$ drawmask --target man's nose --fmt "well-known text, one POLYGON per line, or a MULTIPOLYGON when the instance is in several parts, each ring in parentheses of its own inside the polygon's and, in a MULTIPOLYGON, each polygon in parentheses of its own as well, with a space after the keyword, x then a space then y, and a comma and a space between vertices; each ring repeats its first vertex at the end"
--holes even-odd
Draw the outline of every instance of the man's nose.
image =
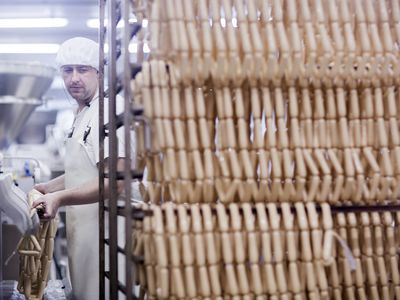
POLYGON ((79 81, 80 79, 80 77, 78 71, 74 68, 72 72, 71 80, 74 82, 79 81))

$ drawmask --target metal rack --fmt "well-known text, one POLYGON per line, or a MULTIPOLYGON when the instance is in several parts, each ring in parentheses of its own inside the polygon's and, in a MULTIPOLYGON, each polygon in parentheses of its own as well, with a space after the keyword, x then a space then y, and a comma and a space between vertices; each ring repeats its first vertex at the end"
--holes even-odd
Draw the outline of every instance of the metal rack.
MULTIPOLYGON (((137 23, 130 26, 124 26, 121 38, 117 38, 117 24, 122 18, 125 24, 129 24, 129 14, 131 10, 131 0, 100 0, 100 7, 100 121, 100 125, 104 124, 103 106, 104 102, 104 94, 110 99, 109 112, 109 123, 101 126, 100 139, 100 218, 100 298, 105 299, 105 282, 107 278, 110 283, 110 299, 118 299, 118 292, 122 292, 128 299, 136 299, 140 297, 134 293, 135 281, 135 274, 131 262, 143 260, 143 257, 132 257, 132 222, 152 215, 151 210, 145 210, 134 208, 131 201, 131 179, 142 175, 138 172, 131 169, 130 148, 130 126, 126 126, 136 121, 143 121, 142 110, 138 108, 132 107, 131 100, 130 81, 134 77, 138 64, 133 65, 129 52, 129 45, 132 38, 140 28, 137 23), (123 171, 117 171, 117 142, 116 131, 119 127, 125 125, 125 152, 126 158, 123 171), (118 246, 117 239, 118 225, 117 216, 123 217, 125 221, 125 247, 118 246), (104 93, 104 44, 106 34, 109 47, 107 59, 108 83, 108 91, 104 93), (125 272, 125 284, 118 278, 118 254, 124 254, 126 259, 125 272), (125 100, 125 112, 120 115, 116 114, 115 100, 117 94, 122 90, 125 100), (104 164, 104 139, 107 134, 109 138, 109 147, 110 151, 109 170, 105 173, 104 164), (117 180, 124 180, 125 199, 123 205, 118 205, 117 186, 117 180), (108 214, 109 228, 109 238, 105 238, 106 231, 104 226, 105 214, 108 214), (109 269, 105 270, 105 247, 109 247, 109 269), (105 194, 103 178, 108 178, 110 182, 109 193, 105 194), (106 9, 108 18, 107 30, 105 30, 106 9), (106 198, 110 199, 107 206, 106 198)), ((388 211, 395 212, 400 211, 400 204, 396 202, 388 205, 365 206, 361 205, 341 206, 331 206, 332 213, 351 213, 388 211)))
POLYGON ((142 177, 141 173, 132 169, 131 148, 131 124, 136 120, 142 122, 144 117, 140 116, 144 110, 139 107, 132 107, 131 100, 130 81, 140 68, 137 63, 132 62, 129 46, 132 39, 141 28, 139 22, 131 23, 130 16, 132 3, 128 0, 100 0, 100 28, 99 33, 100 55, 99 82, 100 80, 99 95, 100 152, 99 175, 99 261, 100 299, 105 299, 107 282, 109 285, 109 299, 118 299, 121 292, 128 299, 135 299, 134 290, 135 275, 131 265, 132 226, 131 183, 132 179, 142 177), (124 169, 119 171, 117 167, 118 159, 118 144, 116 130, 124 126, 125 150, 124 169), (123 247, 118 245, 118 216, 124 219, 125 234, 123 247), (120 92, 124 98, 124 113, 116 115, 116 97, 120 92), (119 254, 125 256, 125 279, 120 278, 121 270, 118 272, 119 254), (109 151, 108 170, 106 170, 104 153, 106 136, 108 139, 109 151), (124 180, 124 200, 118 196, 118 180, 124 180), (109 98, 108 117, 109 122, 105 125, 104 110, 105 97, 109 98), (106 194, 105 182, 108 178, 109 185, 108 192, 106 194), (109 251, 108 264, 107 267, 106 247, 109 251), (108 47, 108 53, 104 52, 106 43, 108 47), (117 28, 119 22, 125 25, 117 28), (105 82, 109 84, 107 89, 105 86, 105 82), (108 230, 105 225, 108 221, 108 230))

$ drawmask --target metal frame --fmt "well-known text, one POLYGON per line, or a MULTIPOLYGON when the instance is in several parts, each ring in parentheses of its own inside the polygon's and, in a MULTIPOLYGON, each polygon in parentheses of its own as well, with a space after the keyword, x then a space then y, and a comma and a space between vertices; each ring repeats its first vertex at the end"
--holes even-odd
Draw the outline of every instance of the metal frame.
POLYGON ((117 83, 116 66, 116 24, 118 23, 117 16, 117 0, 109 0, 108 11, 107 37, 108 45, 108 89, 109 131, 108 136, 109 142, 108 175, 108 199, 109 215, 108 221, 109 226, 108 230, 109 250, 109 268, 110 294, 111 299, 118 299, 118 256, 117 247, 118 237, 117 218, 115 217, 117 208, 117 184, 116 180, 117 164, 117 155, 118 151, 117 147, 116 124, 116 87, 117 83))
POLYGON ((130 34, 131 29, 129 24, 130 0, 123 0, 123 19, 125 25, 123 31, 123 61, 124 75, 123 80, 125 105, 124 122, 127 125, 124 127, 125 139, 125 156, 124 175, 125 179, 124 183, 125 195, 125 271, 125 279, 126 285, 125 294, 127 299, 132 299, 133 293, 133 279, 131 259, 132 235, 132 220, 130 216, 131 206, 131 168, 131 152, 130 145, 131 133, 130 124, 132 124, 132 116, 130 107, 131 105, 131 89, 130 91, 131 71, 130 56, 129 52, 130 34))
MULTIPOLYGON (((331 214, 348 213, 361 213, 384 212, 389 212, 393 213, 400 212, 400 203, 398 200, 397 202, 385 204, 380 204, 362 205, 364 204, 356 205, 331 205, 328 203, 330 208, 331 214)), ((143 221, 144 218, 153 216, 153 210, 149 209, 136 208, 132 208, 132 219, 135 220, 143 221)), ((322 212, 321 207, 319 203, 315 203, 317 212, 322 212)), ((294 206, 290 207, 292 213, 296 213, 296 210, 294 206)), ((256 208, 252 207, 252 213, 256 215, 257 211, 256 208)), ((192 210, 188 207, 186 212, 190 215, 192 210)), ((277 212, 281 214, 281 209, 278 205, 277 212)), ((216 213, 216 208, 211 208, 212 213, 216 213)), ((244 211, 239 206, 239 212, 241 213, 244 211)), ((227 207, 226 211, 229 215, 229 210, 227 207)), ((164 209, 162 209, 162 213, 165 213, 164 209)), ((177 215, 177 210, 174 210, 177 215)), ((267 204, 267 202, 264 203, 267 204)), ((306 204, 306 202, 303 203, 306 204)))
POLYGON ((104 174, 104 139, 105 137, 103 128, 104 122, 104 55, 105 27, 105 0, 99 0, 99 16, 100 20, 99 31, 99 103, 99 159, 100 157, 99 166, 99 295, 100 299, 105 299, 105 253, 104 238, 105 234, 104 217, 105 212, 104 207, 104 176, 101 175, 104 174))
POLYGON ((99 174, 99 231, 100 235, 99 239, 100 285, 100 299, 104 299, 108 296, 112 299, 118 299, 118 293, 122 292, 129 299, 136 299, 134 292, 134 274, 131 251, 132 243, 132 224, 131 179, 142 176, 139 172, 131 169, 131 124, 136 119, 141 122, 145 121, 137 110, 132 109, 131 99, 130 82, 132 78, 132 65, 129 50, 129 45, 132 38, 138 31, 139 27, 132 27, 129 23, 129 17, 131 9, 131 0, 99 0, 100 22, 99 41, 100 45, 99 92, 100 155, 99 174), (120 126, 124 126, 125 149, 124 170, 118 171, 117 167, 118 161, 118 143, 116 131, 120 126), (125 218, 125 243, 124 248, 118 246, 118 216, 125 218), (125 285, 122 284, 118 277, 118 254, 125 254, 125 285), (116 96, 123 89, 125 111, 120 115, 116 115, 116 96), (124 180, 125 201, 123 207, 118 206, 118 200, 123 200, 118 197, 118 180, 124 180), (109 139, 109 147, 108 170, 106 170, 104 154, 104 144, 106 135, 109 139), (109 98, 109 110, 108 123, 104 124, 104 97, 109 98), (117 24, 122 17, 125 25, 119 33, 122 38, 117 39, 117 24), (105 246, 109 246, 109 269, 105 269, 105 246), (110 284, 109 295, 105 295, 106 277, 110 284), (107 40, 108 48, 109 49, 106 61, 105 59, 104 46, 107 40), (105 86, 104 74, 106 69, 107 73, 108 88, 105 92, 105 86), (106 177, 109 181, 108 192, 106 195, 105 182, 106 177), (106 211, 108 215, 109 230, 105 227, 106 222, 106 211), (109 20, 106 28, 105 19, 109 20), (122 70, 117 69, 121 67, 122 61, 122 70), (108 238, 104 237, 108 234, 108 238))
POLYGON ((0 213, 0 284, 3 280, 3 263, 4 265, 3 258, 3 249, 2 251, 3 245, 3 234, 2 230, 3 230, 2 216, 3 212, 1 210, 0 213))

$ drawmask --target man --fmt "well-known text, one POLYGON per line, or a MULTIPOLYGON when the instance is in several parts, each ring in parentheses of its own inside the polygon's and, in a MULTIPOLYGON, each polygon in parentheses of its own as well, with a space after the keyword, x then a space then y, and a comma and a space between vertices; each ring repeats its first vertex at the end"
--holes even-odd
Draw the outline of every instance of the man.
MULTIPOLYGON (((45 207, 44 218, 54 218, 60 206, 66 206, 67 245, 72 288, 75 299, 82 300, 99 299, 99 287, 98 202, 98 189, 99 137, 98 110, 99 106, 98 95, 98 81, 99 47, 97 43, 89 39, 79 37, 66 40, 60 47, 56 60, 68 93, 76 100, 78 106, 72 128, 66 140, 65 174, 58 177, 46 183, 36 185, 35 189, 45 194, 33 203, 34 207, 42 203, 45 207)), ((118 146, 120 158, 124 156, 124 146, 123 135, 119 133, 118 146)), ((117 108, 123 108, 123 99, 117 98, 117 108)), ((105 148, 105 158, 109 155, 106 146, 105 148)), ((105 188, 107 193, 108 185, 106 181, 105 188)), ((105 140, 105 146, 109 143, 105 140)))

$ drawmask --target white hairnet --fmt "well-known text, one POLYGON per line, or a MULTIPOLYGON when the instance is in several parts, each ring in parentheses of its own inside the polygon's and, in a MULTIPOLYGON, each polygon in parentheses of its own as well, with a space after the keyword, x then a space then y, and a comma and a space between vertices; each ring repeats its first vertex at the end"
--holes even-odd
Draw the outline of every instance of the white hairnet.
POLYGON ((56 59, 56 63, 59 68, 65 65, 83 65, 90 66, 98 70, 99 68, 99 45, 93 40, 81 37, 76 37, 65 41, 60 47, 56 59))

